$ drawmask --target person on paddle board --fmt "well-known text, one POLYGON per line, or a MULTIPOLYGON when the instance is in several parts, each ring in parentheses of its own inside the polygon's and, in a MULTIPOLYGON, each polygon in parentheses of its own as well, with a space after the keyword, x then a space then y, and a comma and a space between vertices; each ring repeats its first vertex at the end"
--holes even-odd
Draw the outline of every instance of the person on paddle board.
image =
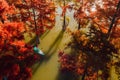
POLYGON ((41 51, 43 50, 41 50, 36 46, 34 46, 33 49, 34 52, 43 56, 46 55, 41 51))

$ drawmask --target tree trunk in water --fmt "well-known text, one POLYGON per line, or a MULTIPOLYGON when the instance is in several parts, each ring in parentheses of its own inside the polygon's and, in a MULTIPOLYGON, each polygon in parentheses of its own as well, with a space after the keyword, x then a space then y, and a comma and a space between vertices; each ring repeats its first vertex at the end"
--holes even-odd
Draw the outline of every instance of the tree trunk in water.
POLYGON ((66 19, 65 21, 66 16, 64 14, 63 26, 63 30, 66 30, 66 19))
MULTIPOLYGON (((33 14, 34 18, 33 16, 34 20, 34 22, 36 34, 36 41, 35 45, 36 47, 39 43, 40 45, 39 34, 37 32, 38 26, 37 28, 36 16, 34 6, 32 9, 33 14)), ((31 6, 32 4, 32 0, 31 1, 31 6)))
MULTIPOLYGON (((63 31, 67 30, 66 29, 66 12, 64 15, 63 21, 63 25, 62 28, 63 26, 63 31)), ((64 1, 64 8, 66 3, 65 2, 65 0, 64 1)))
POLYGON ((80 21, 78 24, 78 31, 80 28, 80 21))

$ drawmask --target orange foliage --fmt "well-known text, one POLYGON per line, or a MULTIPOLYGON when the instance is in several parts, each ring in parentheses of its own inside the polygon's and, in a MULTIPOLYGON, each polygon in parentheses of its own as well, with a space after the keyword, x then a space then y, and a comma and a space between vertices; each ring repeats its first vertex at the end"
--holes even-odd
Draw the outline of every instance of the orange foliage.
POLYGON ((104 0, 100 1, 98 0, 94 0, 90 1, 86 0, 82 2, 78 2, 81 4, 79 8, 80 9, 77 9, 74 15, 75 15, 75 19, 79 22, 80 22, 80 25, 83 26, 84 24, 84 22, 81 23, 81 22, 83 19, 87 19, 88 21, 88 19, 92 21, 94 25, 95 24, 99 26, 98 27, 102 30, 100 31, 103 31, 103 33, 107 33, 110 25, 111 23, 112 18, 115 13, 117 13, 116 17, 116 20, 114 24, 117 26, 118 25, 120 25, 116 23, 120 21, 119 20, 120 17, 118 13, 119 13, 120 9, 119 8, 118 12, 116 12, 117 5, 119 1, 120 0, 108 1, 104 0))
MULTIPOLYGON (((106 37, 106 32, 105 32, 101 29, 97 29, 99 28, 94 26, 96 25, 92 25, 89 29, 90 29, 88 33, 83 33, 82 30, 83 29, 79 30, 72 32, 72 41, 69 43, 68 43, 67 47, 70 48, 76 52, 71 52, 71 54, 65 54, 65 53, 61 51, 59 52, 60 56, 59 60, 60 64, 60 70, 63 72, 71 72, 76 75, 82 75, 82 77, 85 73, 85 80, 97 80, 97 77, 101 78, 103 80, 107 80, 107 79, 110 75, 109 76, 109 72, 111 65, 111 61, 112 61, 111 57, 115 55, 113 54, 118 54, 119 49, 118 44, 120 47, 120 45, 119 41, 115 40, 109 41, 106 37), (97 74, 99 70, 103 73, 100 74, 103 76, 99 76, 99 74, 97 74)), ((69 32, 71 33, 70 30, 69 32)))
MULTIPOLYGON (((39 58, 36 53, 35 55, 32 49, 32 46, 25 43, 24 34, 26 31, 26 27, 24 26, 28 26, 27 23, 29 24, 29 28, 30 26, 30 25, 34 24, 34 22, 30 23, 29 19, 26 17, 32 18, 33 20, 33 13, 29 14, 32 16, 30 17, 29 17, 27 11, 30 12, 28 11, 33 8, 28 7, 28 5, 22 6, 20 5, 23 4, 22 0, 0 0, 0 66, 0 79, 2 80, 4 76, 7 77, 8 80, 27 80, 32 76, 32 72, 30 67, 37 61, 35 60, 39 60, 39 58), (17 8, 20 7, 20 9, 17 8)), ((41 28, 40 26, 40 29, 43 29, 43 27, 41 28)), ((33 29, 32 27, 31 29, 33 29)))
POLYGON ((36 32, 40 34, 44 32, 45 30, 50 29, 53 27, 54 27, 55 21, 55 6, 53 2, 52 1, 44 0, 45 1, 41 0, 23 0, 25 1, 21 0, 17 1, 12 0, 8 0, 8 2, 12 7, 13 5, 15 6, 10 8, 14 8, 14 12, 16 13, 12 14, 9 14, 8 18, 13 21, 17 21, 18 22, 22 21, 23 22, 28 26, 30 31, 32 31, 36 33, 36 32))

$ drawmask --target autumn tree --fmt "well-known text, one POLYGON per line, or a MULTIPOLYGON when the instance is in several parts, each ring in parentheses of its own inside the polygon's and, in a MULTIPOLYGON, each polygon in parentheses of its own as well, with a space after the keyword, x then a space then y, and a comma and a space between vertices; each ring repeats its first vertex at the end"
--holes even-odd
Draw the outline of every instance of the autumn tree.
POLYGON ((39 42, 39 36, 43 33, 48 29, 52 29, 53 26, 54 28, 55 22, 55 7, 54 3, 50 0, 43 0, 45 1, 41 0, 21 0, 17 1, 13 0, 8 0, 6 1, 10 4, 8 5, 13 5, 14 7, 14 9, 15 13, 11 15, 8 15, 9 20, 12 21, 16 21, 20 22, 21 21, 25 23, 25 25, 26 29, 30 32, 32 32, 36 34, 36 40, 38 44, 39 42))
MULTIPOLYGON (((64 54, 63 50, 62 52, 59 52, 60 70, 63 72, 71 72, 74 74, 83 76, 80 78, 83 80, 97 80, 97 78, 101 78, 103 80, 107 80, 110 76, 109 72, 112 65, 116 66, 118 70, 119 65, 119 49, 120 44, 118 40, 120 39, 119 33, 120 35, 119 28, 119 19, 120 15, 118 14, 120 10, 120 1, 116 0, 114 1, 110 1, 102 0, 104 1, 98 0, 81 0, 81 5, 75 13, 75 17, 78 22, 81 26, 81 29, 80 26, 78 31, 72 32, 72 41, 68 44, 68 48, 69 47, 75 51, 70 54, 64 54), (118 61, 116 62, 114 62, 113 57, 115 57, 118 61), (87 32, 84 32, 84 29, 87 29, 87 32)), ((119 75, 119 73, 116 69, 116 71, 119 75)))
POLYGON ((71 5, 68 3, 73 1, 71 0, 56 0, 56 3, 59 4, 62 9, 62 13, 61 16, 63 17, 63 21, 62 28, 63 31, 66 30, 66 26, 67 27, 69 22, 67 21, 65 20, 67 20, 66 13, 68 9, 72 9, 73 5, 71 5))
POLYGON ((1 80, 2 80, 3 77, 5 77, 10 80, 18 80, 22 79, 22 80, 26 79, 25 80, 31 77, 32 76, 32 72, 30 67, 39 59, 36 54, 35 55, 33 51, 32 50, 32 46, 29 45, 25 43, 24 39, 24 35, 23 34, 25 30, 24 28, 24 24, 21 22, 5 22, 0 24, 0 39, 1 37, 0 42, 1 42, 0 45, 0 71, 1 69, 0 76, 1 80))
POLYGON ((0 66, 0 80, 2 80, 4 77, 8 79, 9 80, 29 80, 32 75, 32 71, 30 67, 38 60, 41 58, 36 54, 34 54, 33 50, 33 46, 29 45, 30 44, 25 43, 24 33, 28 32, 29 31, 27 30, 32 31, 39 37, 40 34, 44 32, 44 30, 49 29, 51 29, 54 25, 54 9, 55 11, 54 3, 49 0, 38 0, 40 1, 32 0, 0 0, 0 66))
POLYGON ((88 20, 92 20, 94 24, 98 25, 99 26, 101 27, 99 28, 106 30, 104 29, 108 30, 111 23, 112 19, 115 20, 116 25, 117 26, 118 26, 119 18, 119 13, 118 15, 119 11, 119 0, 111 1, 101 0, 103 1, 99 0, 91 0, 93 1, 89 0, 90 1, 86 0, 81 0, 80 3, 81 4, 79 8, 75 13, 75 17, 77 20, 78 21, 79 21, 81 26, 86 22, 86 18, 88 20), (114 18, 115 16, 115 19, 114 18))
MULTIPOLYGON (((70 54, 66 54, 63 52, 59 52, 59 54, 60 60, 59 58, 60 64, 60 70, 63 72, 72 72, 73 74, 80 75, 82 76, 82 80, 95 80, 99 77, 100 78, 101 76, 102 80, 107 80, 110 75, 109 73, 110 69, 113 64, 112 63, 113 59, 111 58, 115 55, 118 55, 119 52, 118 51, 119 49, 115 47, 115 46, 112 42, 107 40, 106 35, 106 34, 97 29, 98 27, 96 29, 94 25, 92 25, 92 27, 90 29, 90 33, 87 34, 82 31, 83 30, 73 32, 72 35, 72 41, 67 45, 73 50, 75 50, 70 54), (92 35, 91 33, 92 31, 92 35), (99 73, 100 72, 102 73, 99 73)), ((119 43, 118 45, 120 45, 119 43)))

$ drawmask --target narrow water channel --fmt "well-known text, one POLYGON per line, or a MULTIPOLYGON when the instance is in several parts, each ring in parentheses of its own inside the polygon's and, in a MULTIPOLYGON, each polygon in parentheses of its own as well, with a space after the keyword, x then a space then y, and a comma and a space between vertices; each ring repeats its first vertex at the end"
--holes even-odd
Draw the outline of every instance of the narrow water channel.
MULTIPOLYGON (((41 48, 42 50, 45 54, 45 55, 44 59, 33 66, 33 75, 32 80, 59 80, 57 79, 59 75, 59 70, 58 55, 58 51, 64 49, 66 42, 67 44, 70 40, 70 37, 67 32, 60 31, 62 30, 62 19, 60 15, 61 15, 62 10, 59 6, 56 10, 57 14, 56 18, 56 22, 55 26, 52 30, 48 31, 44 34, 43 35, 42 37, 41 35, 41 42, 39 46, 40 50, 41 48)), ((68 26, 70 29, 74 30, 77 25, 74 19, 73 18, 73 12, 74 11, 70 12, 68 10, 66 15, 69 19, 69 22, 68 26)))

